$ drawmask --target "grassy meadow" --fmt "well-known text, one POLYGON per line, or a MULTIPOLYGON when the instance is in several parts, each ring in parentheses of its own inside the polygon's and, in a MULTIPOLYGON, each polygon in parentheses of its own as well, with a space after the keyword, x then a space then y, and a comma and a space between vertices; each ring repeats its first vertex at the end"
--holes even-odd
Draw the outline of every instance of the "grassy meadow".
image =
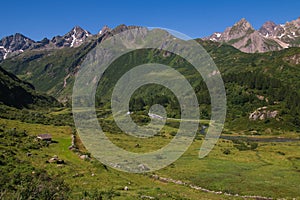
MULTIPOLYGON (((76 145, 80 148, 76 151, 72 151, 67 148, 71 145, 71 138, 73 131, 72 126, 57 126, 23 122, 19 120, 0 119, 0 126, 2 130, 10 130, 14 128, 19 131, 25 131, 30 136, 35 136, 42 133, 51 133, 54 142, 47 146, 37 149, 21 150, 15 149, 17 158, 22 161, 28 163, 35 169, 43 169, 51 177, 60 177, 69 188, 67 198, 72 199, 145 199, 149 198, 158 199, 242 199, 242 197, 225 195, 224 193, 246 195, 291 199, 300 197, 300 141, 286 142, 254 142, 241 141, 220 139, 208 156, 202 159, 198 158, 199 149, 204 139, 204 135, 198 135, 192 144, 183 156, 171 165, 153 173, 133 174, 122 172, 105 166, 95 159, 81 159, 80 154, 88 154, 80 141, 80 137, 76 134, 76 145), (182 185, 160 181, 153 178, 152 174, 184 182, 188 185, 182 185), (220 191, 224 194, 218 194, 192 189, 189 184, 202 187, 211 191, 220 191), (46 163, 55 155, 64 160, 65 164, 46 163), (26 156, 29 151, 33 156, 26 156), (129 190, 123 190, 127 186, 129 190)), ((133 152, 147 152, 161 148, 171 140, 178 125, 175 120, 170 119, 160 133, 151 138, 143 139, 137 138, 116 132, 105 132, 111 141, 120 147, 133 152)), ((255 137, 278 137, 295 138, 297 134, 292 132, 285 132, 281 134, 257 136, 255 137)), ((58 109, 47 113, 48 116, 65 115, 71 110, 67 109, 58 109)), ((4 199, 10 199, 5 197, 5 189, 1 190, 4 199)), ((110 122, 108 117, 107 125, 114 126, 110 122)), ((1 150, 4 151, 7 147, 1 145, 1 150)), ((231 135, 240 135, 232 131, 231 135)), ((231 131, 226 129, 227 134, 231 131)), ((3 165, 3 169, 7 166, 3 165)))

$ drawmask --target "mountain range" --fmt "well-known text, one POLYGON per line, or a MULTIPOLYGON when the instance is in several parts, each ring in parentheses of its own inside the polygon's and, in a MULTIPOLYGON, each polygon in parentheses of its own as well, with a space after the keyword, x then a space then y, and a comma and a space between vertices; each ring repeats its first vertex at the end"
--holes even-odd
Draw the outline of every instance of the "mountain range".
MULTIPOLYGON (((219 122, 209 120, 213 109, 225 109, 219 106, 211 107, 212 100, 205 80, 189 61, 178 55, 159 49, 146 48, 130 51, 113 60, 105 71, 93 69, 91 79, 87 78, 83 82, 87 91, 97 85, 95 97, 89 98, 95 102, 95 115, 102 130, 111 143, 126 151, 136 154, 158 151, 178 137, 186 138, 176 134, 184 121, 190 121, 181 111, 190 109, 184 104, 180 104, 178 99, 170 89, 158 84, 146 84, 136 89, 130 96, 127 116, 131 117, 133 122, 148 129, 151 122, 151 107, 156 104, 164 106, 166 113, 165 123, 152 138, 136 138, 129 135, 119 127, 111 107, 112 100, 122 102, 121 96, 112 96, 118 82, 127 72, 146 63, 158 63, 168 66, 181 75, 193 89, 198 100, 200 119, 199 128, 191 145, 179 160, 156 172, 148 172, 148 164, 142 161, 137 165, 143 170, 141 174, 128 173, 120 171, 127 161, 115 159, 109 165, 98 162, 96 152, 89 149, 94 143, 87 144, 82 133, 82 129, 75 125, 73 117, 79 114, 70 107, 73 102, 84 103, 85 99, 72 92, 76 77, 80 77, 79 69, 90 69, 96 62, 86 65, 85 60, 92 57, 104 63, 112 55, 106 50, 105 41, 115 44, 109 37, 125 31, 122 43, 126 48, 145 42, 152 44, 156 41, 161 41, 163 30, 149 29, 143 27, 120 25, 114 28, 104 27, 95 35, 77 25, 64 35, 35 41, 19 33, 0 39, 0 155, 0 199, 173 199, 297 199, 300 195, 299 191, 300 169, 300 74, 299 19, 282 25, 267 21, 260 29, 255 30, 247 20, 243 19, 221 33, 215 33, 209 37, 193 40, 204 48, 219 69, 209 71, 208 78, 214 78, 216 74, 221 74, 226 92, 226 119, 220 138, 209 155, 202 159, 197 156, 199 149, 210 136, 206 134, 208 126, 212 131, 219 122), (92 53, 100 43, 105 51, 94 56, 92 53), (97 73, 103 75, 97 84, 97 73), (137 32, 129 30, 133 28, 138 28, 137 32)), ((151 72, 146 75, 154 80, 164 76, 176 79, 166 72, 151 72)), ((83 108, 80 110, 81 121, 94 122, 88 115, 90 109, 83 108)), ((163 40, 162 46, 174 41, 178 44, 175 48, 184 51, 178 38, 172 36, 169 40, 163 40)), ((132 82, 138 82, 135 75, 130 75, 128 84, 123 84, 124 88, 131 90, 132 82)), ((154 163, 164 162, 167 154, 156 155, 154 163)), ((108 149, 103 153, 109 156, 115 154, 108 149)), ((184 91, 184 99, 189 100, 189 92, 184 91)), ((189 57, 202 56, 189 51, 189 57)), ((174 84, 176 90, 182 90, 183 86, 174 84)), ((201 65, 207 65, 206 60, 201 59, 201 65)), ((118 110, 118 116, 122 116, 122 110, 118 110)), ((175 146, 171 152, 179 151, 175 146)), ((121 94, 129 94, 125 89, 121 94)), ((213 88, 216 94, 219 88, 213 88)), ((98 139, 91 135, 96 143, 98 139)))
POLYGON ((66 47, 77 47, 81 45, 87 39, 92 36, 92 34, 78 26, 76 26, 63 36, 56 36, 51 39, 45 38, 40 41, 35 41, 19 33, 9 36, 5 37, 0 40, 0 60, 19 54, 26 50, 43 49, 54 49, 66 47))
MULTIPOLYGON (((6 43, 6 47, 11 49, 9 54, 0 62, 0 66, 12 73, 33 84, 38 91, 44 92, 57 98, 62 102, 67 102, 70 96, 75 75, 78 70, 81 63, 84 59, 87 53, 103 40, 112 35, 134 27, 132 26, 119 25, 113 29, 104 26, 98 34, 92 35, 87 31, 79 27, 75 27, 69 32, 63 36, 57 36, 47 42, 48 43, 35 42, 19 34, 12 36, 10 42, 6 43)), ((2 40, 7 42, 7 37, 2 40)))
POLYGON ((203 38, 205 40, 209 40, 217 42, 227 43, 244 52, 249 53, 275 51, 291 47, 300 47, 300 18, 284 24, 278 24, 278 25, 271 21, 265 22, 259 30, 255 30, 252 26, 247 20, 243 18, 231 27, 226 28, 224 32, 214 32, 211 36, 203 38))
MULTIPOLYGON (((208 38, 196 39, 208 52, 218 67, 225 83, 228 103, 228 118, 236 124, 244 124, 238 118, 248 121, 249 114, 261 107, 267 107, 266 112, 275 112, 279 114, 269 127, 277 125, 292 127, 300 127, 300 109, 299 105, 300 93, 300 75, 299 71, 300 59, 300 48, 291 43, 290 48, 268 46, 268 52, 262 53, 243 53, 246 49, 234 47, 245 39, 236 40, 236 38, 249 37, 248 41, 255 37, 261 46, 266 41, 276 41, 271 39, 277 37, 278 33, 274 32, 276 27, 273 23, 267 23, 257 32, 244 18, 232 27, 227 29, 224 33, 215 34, 220 39, 208 38)), ((120 25, 112 29, 105 25, 98 33, 94 35, 79 27, 75 27, 69 32, 63 36, 56 36, 50 40, 46 39, 36 42, 20 34, 1 39, 2 51, 5 47, 4 58, 0 63, 0 67, 22 80, 30 83, 37 91, 53 96, 65 105, 70 103, 74 81, 79 68, 88 53, 106 38, 137 26, 120 25)), ((209 108, 210 100, 206 86, 202 79, 193 71, 191 66, 176 56, 153 50, 134 52, 128 55, 130 59, 122 57, 114 62, 103 76, 103 82, 99 82, 96 106, 109 106, 108 101, 116 80, 131 67, 150 62, 167 64, 172 63, 179 71, 185 75, 195 89, 200 101, 200 107, 205 117, 209 118, 209 108)), ((162 104, 167 107, 167 111, 172 113, 172 117, 177 117, 179 110, 175 98, 168 99, 159 97, 163 94, 172 95, 163 89, 155 86, 138 91, 134 101, 136 109, 144 109, 146 105, 150 105, 154 103, 162 104), (156 96, 148 99, 148 93, 154 92, 156 96)), ((295 29, 286 27, 298 23, 299 19, 285 26, 286 31, 295 29)), ((294 42, 298 39, 299 31, 294 34, 294 42)), ((9 105, 9 100, 0 100, 9 105)), ((147 30, 144 34, 150 34, 152 30, 147 30)), ((255 47, 254 42, 247 47, 255 47)), ((287 38, 283 35, 280 39, 287 38)), ((5 88, 12 88, 11 85, 5 88)), ((256 50, 250 52, 260 52, 256 50)))
MULTIPOLYGON (((280 24, 276 25, 274 22, 270 21, 265 22, 259 30, 255 30, 247 20, 243 18, 232 26, 225 29, 225 32, 214 32, 211 36, 202 38, 204 40, 209 40, 228 44, 244 52, 250 53, 261 52, 275 51, 291 47, 300 47, 300 18, 284 24, 280 24)), ((88 31, 78 26, 76 26, 63 36, 56 36, 51 39, 45 38, 40 41, 35 41, 19 33, 5 37, 0 40, 0 60, 2 60, 12 56, 17 55, 27 50, 44 49, 55 49, 67 47, 78 47, 90 38, 99 36, 112 29, 105 25, 97 34, 92 34, 88 31)))

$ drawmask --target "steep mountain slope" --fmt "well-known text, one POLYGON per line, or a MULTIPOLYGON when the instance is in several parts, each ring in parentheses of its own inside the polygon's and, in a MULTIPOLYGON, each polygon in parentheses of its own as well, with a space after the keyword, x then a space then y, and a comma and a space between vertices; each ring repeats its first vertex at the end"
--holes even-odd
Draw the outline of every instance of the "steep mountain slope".
POLYGON ((59 104, 56 100, 55 98, 40 94, 34 90, 34 87, 30 84, 26 82, 22 81, 14 75, 6 71, 2 68, 0 66, 0 104, 3 104, 19 108, 37 105, 38 106, 58 106, 59 104))
POLYGON ((285 48, 292 47, 300 47, 300 18, 282 25, 277 25, 273 22, 270 21, 265 23, 259 30, 255 30, 247 20, 243 18, 239 22, 235 23, 232 27, 228 27, 223 33, 215 33, 208 37, 204 38, 204 40, 209 40, 219 42, 225 42, 235 47, 244 52, 252 53, 257 52, 263 52, 280 50, 285 48))
MULTIPOLYGON (((48 93, 63 102, 67 102, 70 98, 74 77, 87 53, 103 40, 112 35, 133 27, 123 25, 121 25, 112 30, 105 26, 99 34, 90 37, 84 41, 77 39, 73 40, 74 48, 54 48, 34 49, 23 53, 17 56, 4 60, 0 65, 7 70, 27 81, 33 84, 37 90, 48 93), (83 43, 79 46, 75 47, 78 40, 83 43)), ((72 33, 80 33, 76 29, 65 35, 69 35, 72 33)), ((70 39, 67 44, 65 39, 65 45, 72 45, 72 41, 70 39)), ((80 35, 87 33, 84 30, 80 35)))
MULTIPOLYGON (((299 106, 300 98, 299 92, 300 84, 300 48, 289 48, 281 51, 249 54, 244 53, 229 45, 205 40, 197 40, 209 53, 217 65, 223 77, 228 97, 228 113, 227 117, 233 121, 240 118, 248 120, 249 114, 261 107, 267 106, 270 111, 279 111, 274 122, 281 125, 291 127, 298 127, 300 124, 299 116, 300 112, 299 106), (281 123, 277 123, 277 120, 281 121, 281 123)), ((56 97, 63 102, 69 102, 75 77, 78 70, 87 53, 97 45, 98 43, 114 34, 132 28, 122 25, 112 30, 106 29, 99 35, 93 36, 77 48, 63 48, 48 50, 38 50, 27 51, 17 56, 7 59, 0 64, 3 68, 17 75, 23 79, 30 82, 40 91, 46 92, 56 97)), ((199 100, 202 114, 208 119, 210 111, 209 108, 210 100, 206 85, 190 65, 180 58, 173 55, 169 55, 164 52, 152 50, 143 51, 135 51, 116 60, 107 71, 99 85, 98 96, 97 105, 105 106, 109 106, 110 94, 115 83, 122 74, 131 67, 147 62, 152 62, 169 64, 185 75, 195 89, 199 100)), ((133 98, 133 102, 139 102, 135 109, 144 109, 152 103, 163 103, 171 113, 171 117, 178 117, 179 113, 179 108, 176 100, 168 90, 154 86, 147 88, 142 88, 133 98), (155 91, 156 96, 140 101, 149 93, 155 91), (171 99, 161 98, 162 94, 166 94, 171 99)), ((246 34, 244 33, 252 34, 253 28, 245 21, 238 25, 238 29, 228 30, 228 37, 234 38, 246 34)))
MULTIPOLYGON (((209 53, 214 60, 222 75, 225 84, 227 96, 227 121, 232 124, 232 127, 239 126, 240 130, 248 126, 250 114, 262 107, 266 107, 265 113, 277 113, 276 116, 264 116, 262 121, 256 123, 269 127, 277 129, 293 128, 300 129, 299 117, 300 111, 299 107, 300 69, 300 48, 291 48, 275 52, 260 53, 250 54, 244 53, 228 45, 210 41, 197 40, 209 53)), ((194 71, 193 67, 182 59, 173 55, 166 56, 167 53, 153 50, 143 51, 136 51, 121 57, 110 66, 103 76, 99 84, 96 103, 100 106, 104 106, 109 107, 112 91, 117 80, 127 71, 132 67, 149 62, 166 64, 173 67, 187 78, 196 92, 200 106, 201 117, 208 118, 210 114, 210 97, 206 85, 199 74, 194 71)), ((133 94, 130 109, 134 111, 145 110, 151 105, 156 104, 160 104, 165 106, 169 117, 174 117, 176 118, 180 116, 179 107, 175 96, 166 88, 156 85, 148 85, 150 86, 140 88, 133 94)), ((256 126, 252 124, 252 129, 256 126)))

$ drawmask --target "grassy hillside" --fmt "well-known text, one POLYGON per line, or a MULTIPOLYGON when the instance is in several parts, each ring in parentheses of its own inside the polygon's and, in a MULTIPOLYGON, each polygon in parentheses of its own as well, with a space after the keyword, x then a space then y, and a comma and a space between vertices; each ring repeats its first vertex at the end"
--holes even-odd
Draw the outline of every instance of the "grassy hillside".
MULTIPOLYGON (((194 190, 188 187, 174 184, 167 184, 151 178, 151 174, 138 175, 119 172, 104 166, 96 160, 92 159, 80 159, 79 155, 86 151, 80 146, 78 151, 72 151, 68 149, 71 143, 72 128, 65 126, 60 126, 33 124, 26 123, 15 120, 6 120, 0 119, 0 139, 1 163, 0 167, 5 176, 1 176, 1 199, 26 199, 30 197, 34 199, 134 199, 152 198, 156 199, 219 199, 221 195, 212 194, 194 190), (42 131, 52 134, 54 142, 50 144, 40 142, 35 140, 35 135, 40 134, 42 131), (57 155, 60 159, 64 160, 64 164, 49 163, 45 162, 54 156, 57 155), (125 185, 130 189, 128 191, 124 190, 125 185)), ((221 198, 232 199, 222 194, 221 198)))
POLYGON ((6 71, 2 68, 0 66, 0 104, 4 104, 10 106, 16 107, 18 108, 38 106, 45 106, 43 107, 52 106, 58 106, 59 104, 55 98, 46 95, 42 95, 42 94, 35 91, 33 86, 30 84, 21 80, 14 75, 6 71))
MULTIPOLYGON (((267 106, 270 111, 276 110, 279 113, 277 119, 268 119, 266 123, 261 123, 263 126, 270 127, 278 123, 284 129, 289 129, 298 130, 300 123, 299 115, 300 111, 299 106, 300 99, 299 92, 300 85, 299 72, 299 63, 300 48, 291 48, 276 52, 246 54, 228 45, 207 41, 197 40, 208 52, 214 60, 221 72, 225 84, 228 103, 227 125, 233 127, 238 126, 242 123, 244 125, 243 129, 248 130, 247 123, 249 114, 260 107, 267 106)), ((80 64, 89 50, 93 48, 97 42, 97 38, 93 38, 92 40, 77 48, 67 48, 50 51, 29 51, 0 63, 0 66, 14 73, 19 77, 31 83, 40 91, 46 92, 56 97, 65 102, 70 100, 71 93, 75 75, 80 64)), ((140 64, 150 62, 156 62, 172 66, 186 77, 194 88, 197 94, 198 100, 200 104, 202 118, 209 118, 210 114, 210 100, 206 86, 201 77, 190 65, 183 60, 173 55, 166 56, 165 52, 160 52, 156 50, 144 50, 132 52, 117 59, 108 69, 99 85, 97 93, 98 95, 97 106, 109 107, 110 96, 115 83, 128 70, 140 64)), ((131 105, 131 109, 136 110, 147 110, 153 103, 161 103, 166 107, 169 117, 174 117, 178 118, 180 116, 179 107, 176 98, 165 88, 155 85, 151 85, 148 87, 143 87, 138 90, 132 98, 131 105)))
POLYGON ((97 38, 91 38, 88 42, 84 44, 77 48, 67 48, 51 50, 38 50, 26 51, 20 55, 6 60, 0 64, 4 68, 9 71, 15 74, 23 80, 27 81, 34 85, 37 90, 43 92, 47 93, 63 101, 67 101, 72 89, 72 85, 74 80, 74 75, 77 71, 80 64, 87 53, 95 46, 97 42, 97 38))
MULTIPOLYGON (((300 98, 299 93, 299 70, 300 65, 297 61, 300 50, 299 48, 290 49, 279 52, 273 52, 262 54, 249 54, 243 53, 232 47, 227 45, 222 45, 212 42, 205 42, 198 40, 204 46, 214 60, 221 72, 225 84, 227 96, 227 115, 226 126, 247 133, 253 130, 260 132, 259 134, 264 134, 264 129, 271 128, 276 132, 283 130, 299 130, 299 103, 300 98), (277 117, 263 120, 258 120, 254 122, 248 119, 249 115, 258 108, 266 106, 268 110, 275 111, 279 111, 277 117)), ((147 62, 167 64, 173 67, 187 78, 196 92, 200 108, 200 114, 202 118, 207 119, 210 117, 210 98, 206 86, 201 77, 189 63, 173 55, 166 56, 165 52, 160 52, 156 50, 139 50, 127 54, 116 60, 106 71, 98 86, 96 102, 98 106, 110 107, 110 99, 114 86, 120 77, 131 68, 147 62)), ((170 117, 180 118, 180 108, 176 98, 168 89, 158 85, 151 84, 140 88, 134 94, 131 100, 130 107, 132 111, 148 110, 151 105, 156 104, 164 105, 170 117)))
MULTIPOLYGON (((166 179, 158 179, 153 177, 154 173, 134 174, 120 172, 105 166, 93 158, 81 159, 79 155, 90 155, 83 147, 77 135, 76 140, 77 150, 68 150, 71 144, 72 128, 68 126, 56 126, 22 122, 17 120, 0 119, 0 140, 1 162, 0 168, 2 173, 0 196, 4 199, 18 198, 51 199, 163 199, 243 199, 242 195, 260 196, 278 198, 300 198, 299 187, 300 176, 299 172, 300 166, 299 141, 271 142, 264 140, 253 142, 231 139, 220 139, 210 155, 203 159, 198 159, 198 151, 204 137, 199 135, 184 155, 174 163, 167 167, 156 172, 154 174, 166 179), (54 141, 50 144, 36 140, 35 136, 41 133, 50 133, 54 141), (55 155, 65 162, 61 164, 47 162, 55 155), (205 188, 206 192, 190 187, 195 186, 205 188), (177 182, 168 182, 168 180, 176 180, 177 182), (187 184, 182 186, 179 181, 187 184), (250 144, 251 148, 244 147, 250 144), (237 194, 240 196, 227 196, 237 194), (129 190, 123 190, 127 186, 129 190)), ((120 133, 106 133, 112 142, 124 149, 134 152, 146 152, 157 149, 169 142, 174 130, 170 121, 161 133, 145 141, 120 133), (141 145, 137 148, 137 143, 141 145)), ((54 117, 70 112, 66 110, 57 110, 47 114, 54 117)), ((279 137, 297 137, 296 133, 291 132, 279 137)))

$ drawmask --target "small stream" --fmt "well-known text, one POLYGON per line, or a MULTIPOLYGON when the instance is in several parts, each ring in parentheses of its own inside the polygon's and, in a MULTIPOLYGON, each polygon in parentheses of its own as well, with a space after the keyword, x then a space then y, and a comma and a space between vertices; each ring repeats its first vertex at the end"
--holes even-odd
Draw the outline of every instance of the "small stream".
POLYGON ((225 135, 221 135, 220 137, 221 139, 232 140, 240 140, 252 142, 299 142, 300 140, 300 139, 292 138, 273 137, 267 138, 259 137, 255 137, 249 136, 251 137, 243 136, 235 136, 225 135))

